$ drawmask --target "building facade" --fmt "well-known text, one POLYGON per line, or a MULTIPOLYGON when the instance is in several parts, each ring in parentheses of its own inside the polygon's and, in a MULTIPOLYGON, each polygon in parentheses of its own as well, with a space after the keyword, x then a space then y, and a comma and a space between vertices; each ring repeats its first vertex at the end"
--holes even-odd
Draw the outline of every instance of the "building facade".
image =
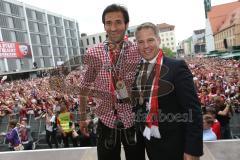
POLYGON ((233 48, 231 47, 240 46, 240 7, 236 9, 229 13, 224 22, 218 30, 218 32, 214 35, 215 43, 216 50, 223 51, 230 50, 233 48))
MULTIPOLYGON (((156 25, 159 27, 159 35, 161 39, 161 42, 160 47, 165 47, 169 48, 174 52, 176 52, 176 46, 175 29, 174 31, 175 26, 166 24, 167 23, 162 23, 164 24, 160 24, 156 25)), ((81 43, 83 44, 84 48, 84 54, 89 46, 90 47, 91 47, 96 44, 105 41, 107 36, 105 32, 100 33, 91 35, 82 34, 81 37, 81 43)), ((131 41, 134 42, 136 41, 135 37, 135 33, 137 26, 130 26, 126 32, 126 38, 131 41)))
POLYGON ((202 29, 198 30, 194 30, 193 33, 192 38, 193 46, 193 50, 194 54, 202 54, 206 53, 206 48, 205 33, 205 29, 202 29))
POLYGON ((80 41, 79 27, 76 20, 65 17, 27 4, 13 0, 0 0, 0 41, 7 42, 14 42, 27 44, 30 46, 32 57, 16 58, 0 58, 0 73, 13 72, 32 70, 34 63, 34 67, 43 68, 55 67, 59 64, 64 62, 68 62, 68 65, 72 66, 80 64, 81 51, 83 51, 80 41))
POLYGON ((81 34, 80 43, 83 47, 83 53, 87 53, 86 52, 89 47, 93 47, 95 45, 99 43, 101 43, 106 40, 106 32, 104 32, 100 33, 91 35, 84 34, 86 33, 81 34))
POLYGON ((165 47, 170 49, 174 52, 176 52, 176 44, 175 31, 175 27, 174 25, 170 25, 165 23, 162 23, 157 25, 159 29, 160 33, 159 33, 161 40, 161 46, 160 46, 161 48, 165 47))
POLYGON ((211 6, 211 4, 207 6, 207 4, 212 3, 208 0, 204 0, 209 2, 204 4, 206 9, 207 7, 207 11, 205 8, 206 16, 206 31, 205 35, 206 43, 206 47, 207 53, 208 53, 215 50, 224 50, 224 41, 225 41, 230 44, 232 44, 233 43, 229 41, 235 41, 231 39, 234 37, 231 34, 232 30, 230 26, 232 26, 231 23, 231 19, 230 21, 228 20, 232 18, 232 22, 236 20, 233 20, 238 18, 234 18, 235 16, 232 12, 240 9, 240 2, 239 0, 234 2, 213 6, 211 6))

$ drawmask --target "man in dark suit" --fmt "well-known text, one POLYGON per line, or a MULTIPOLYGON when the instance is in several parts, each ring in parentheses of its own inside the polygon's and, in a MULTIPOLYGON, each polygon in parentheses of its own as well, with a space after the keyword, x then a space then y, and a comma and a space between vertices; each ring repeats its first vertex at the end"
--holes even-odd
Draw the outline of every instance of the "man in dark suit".
POLYGON ((139 154, 142 154, 142 159, 145 159, 145 147, 150 160, 198 160, 203 153, 202 130, 202 113, 194 85, 192 75, 185 62, 181 60, 172 59, 165 56, 159 47, 160 43, 160 40, 158 28, 152 23, 145 23, 138 26, 135 34, 138 46, 142 59, 139 65, 133 87, 132 99, 135 107, 136 117, 137 139, 139 154))

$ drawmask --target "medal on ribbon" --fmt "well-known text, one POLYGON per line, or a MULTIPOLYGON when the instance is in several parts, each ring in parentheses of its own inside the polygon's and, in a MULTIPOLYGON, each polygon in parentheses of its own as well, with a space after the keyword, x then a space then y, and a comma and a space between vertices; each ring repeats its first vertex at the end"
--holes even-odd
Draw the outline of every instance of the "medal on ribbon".
POLYGON ((144 101, 143 93, 140 93, 139 102, 140 105, 143 105, 144 101))

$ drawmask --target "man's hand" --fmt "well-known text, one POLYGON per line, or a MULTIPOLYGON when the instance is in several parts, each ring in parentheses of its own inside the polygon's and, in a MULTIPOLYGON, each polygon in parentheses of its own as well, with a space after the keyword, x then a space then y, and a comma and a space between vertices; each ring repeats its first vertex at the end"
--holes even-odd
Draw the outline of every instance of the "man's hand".
POLYGON ((200 160, 200 158, 195 156, 189 155, 191 154, 184 153, 184 160, 200 160))
POLYGON ((81 120, 79 123, 81 133, 85 136, 88 137, 90 136, 88 132, 88 126, 89 122, 86 120, 81 120))

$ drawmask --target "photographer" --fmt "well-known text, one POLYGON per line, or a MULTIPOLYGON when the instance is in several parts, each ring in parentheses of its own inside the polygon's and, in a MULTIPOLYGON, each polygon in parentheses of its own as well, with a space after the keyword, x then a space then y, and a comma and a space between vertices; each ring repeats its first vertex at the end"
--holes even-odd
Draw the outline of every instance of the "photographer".
POLYGON ((215 103, 215 107, 217 112, 217 116, 216 117, 219 122, 220 122, 221 126, 221 139, 230 139, 231 137, 229 122, 230 122, 230 117, 232 113, 233 115, 233 111, 231 106, 230 101, 228 98, 224 104, 224 102, 221 98, 221 97, 216 96, 218 97, 215 97, 214 101, 215 103))

